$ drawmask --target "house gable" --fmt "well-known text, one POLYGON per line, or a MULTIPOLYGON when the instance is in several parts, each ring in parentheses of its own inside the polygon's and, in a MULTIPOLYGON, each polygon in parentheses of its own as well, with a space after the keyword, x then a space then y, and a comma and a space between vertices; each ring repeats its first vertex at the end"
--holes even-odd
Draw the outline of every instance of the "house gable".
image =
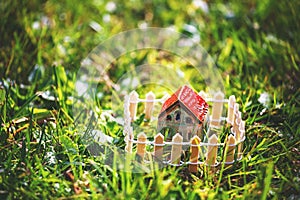
POLYGON ((162 107, 159 117, 160 118, 165 115, 166 112, 174 107, 174 105, 179 104, 184 109, 188 110, 195 117, 201 122, 203 122, 207 113, 208 109, 208 105, 202 97, 197 94, 194 90, 185 85, 177 90, 170 98, 166 100, 162 107))
MULTIPOLYGON (((185 105, 179 101, 176 101, 176 102, 164 111, 161 114, 160 112, 159 119, 161 120, 165 118, 166 119, 169 114, 174 112, 175 111, 185 112, 186 114, 192 118, 194 119, 192 120, 198 123, 199 124, 203 122, 199 120, 191 111, 187 109, 185 105)), ((172 121, 174 121, 173 118, 172 121)), ((185 116, 184 114, 183 116, 185 116)), ((175 117, 174 115, 173 117, 175 117)))

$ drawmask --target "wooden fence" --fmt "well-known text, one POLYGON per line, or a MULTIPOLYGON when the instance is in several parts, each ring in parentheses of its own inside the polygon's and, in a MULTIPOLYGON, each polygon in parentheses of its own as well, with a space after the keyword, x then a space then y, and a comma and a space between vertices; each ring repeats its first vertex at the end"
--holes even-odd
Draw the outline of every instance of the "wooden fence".
POLYGON ((226 121, 227 126, 231 126, 230 134, 226 136, 224 142, 220 141, 218 134, 206 134, 209 136, 206 142, 202 142, 200 138, 196 135, 191 138, 189 142, 183 142, 183 138, 178 132, 172 137, 172 141, 167 142, 162 134, 159 133, 155 136, 153 141, 147 140, 147 135, 142 132, 137 135, 137 139, 134 139, 133 129, 130 123, 136 118, 137 110, 137 106, 140 102, 145 103, 145 110, 144 108, 145 119, 151 120, 153 108, 156 103, 163 103, 168 97, 167 95, 160 99, 156 99, 154 94, 150 92, 146 95, 146 99, 139 99, 139 95, 134 91, 125 97, 124 108, 124 132, 126 145, 125 149, 128 153, 132 153, 134 143, 136 146, 136 153, 144 160, 146 156, 150 154, 154 160, 162 162, 166 164, 178 166, 184 164, 189 165, 189 170, 192 172, 196 172, 200 164, 205 164, 209 166, 216 166, 223 162, 226 164, 231 164, 241 159, 242 157, 243 146, 242 146, 245 139, 245 121, 242 120, 241 112, 239 110, 239 105, 236 101, 235 96, 230 96, 229 99, 224 99, 224 94, 220 92, 216 93, 213 98, 206 98, 203 92, 198 93, 210 104, 211 101, 211 115, 208 115, 209 119, 209 127, 207 131, 210 132, 210 129, 222 129, 222 121, 226 121), (228 104, 227 109, 227 117, 223 117, 222 115, 224 104, 228 104), (146 145, 153 145, 152 152, 146 152, 146 145), (182 154, 185 152, 189 152, 189 157, 182 160, 182 154), (171 152, 166 152, 167 150, 171 152))

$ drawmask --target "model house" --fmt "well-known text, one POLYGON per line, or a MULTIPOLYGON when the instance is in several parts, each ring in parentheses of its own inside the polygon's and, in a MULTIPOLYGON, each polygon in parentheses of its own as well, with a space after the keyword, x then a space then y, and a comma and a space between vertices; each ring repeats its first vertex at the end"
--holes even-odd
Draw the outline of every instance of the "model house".
POLYGON ((166 131, 169 139, 176 133, 180 133, 183 137, 184 141, 189 141, 192 136, 196 135, 200 136, 202 131, 203 125, 206 115, 208 111, 208 105, 204 99, 200 96, 191 88, 185 85, 180 88, 169 98, 165 101, 158 117, 158 131, 165 135, 166 131))

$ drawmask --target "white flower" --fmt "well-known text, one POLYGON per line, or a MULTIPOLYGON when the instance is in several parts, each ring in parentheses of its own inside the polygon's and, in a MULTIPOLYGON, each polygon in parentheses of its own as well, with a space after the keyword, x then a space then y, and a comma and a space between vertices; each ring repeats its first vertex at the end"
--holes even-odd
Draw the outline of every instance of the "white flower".
POLYGON ((103 22, 108 23, 110 22, 111 18, 109 14, 107 14, 103 15, 103 19, 102 17, 103 21, 103 22))
POLYGON ((34 23, 33 21, 32 28, 36 30, 39 29, 40 29, 40 23, 37 21, 35 21, 34 23))
POLYGON ((106 5, 106 9, 108 12, 112 12, 116 10, 116 4, 113 2, 108 2, 106 5))
POLYGON ((202 0, 193 0, 192 4, 193 2, 193 4, 196 8, 200 8, 204 13, 208 13, 209 11, 209 10, 208 6, 206 2, 202 0))
POLYGON ((260 96, 258 100, 258 102, 262 104, 263 105, 265 106, 263 107, 268 107, 270 102, 270 96, 267 92, 263 92, 260 96))

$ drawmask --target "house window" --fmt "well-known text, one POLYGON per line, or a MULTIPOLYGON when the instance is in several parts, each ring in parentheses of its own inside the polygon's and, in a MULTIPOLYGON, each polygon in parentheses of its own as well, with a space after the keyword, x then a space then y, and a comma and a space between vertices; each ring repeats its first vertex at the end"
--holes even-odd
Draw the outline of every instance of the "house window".
POLYGON ((166 117, 166 121, 171 121, 172 120, 172 116, 171 115, 167 115, 166 117))
POLYGON ((176 121, 180 121, 181 116, 181 112, 179 111, 175 111, 175 119, 176 121))
POLYGON ((186 117, 185 120, 186 124, 192 124, 193 122, 191 118, 190 117, 186 117))

